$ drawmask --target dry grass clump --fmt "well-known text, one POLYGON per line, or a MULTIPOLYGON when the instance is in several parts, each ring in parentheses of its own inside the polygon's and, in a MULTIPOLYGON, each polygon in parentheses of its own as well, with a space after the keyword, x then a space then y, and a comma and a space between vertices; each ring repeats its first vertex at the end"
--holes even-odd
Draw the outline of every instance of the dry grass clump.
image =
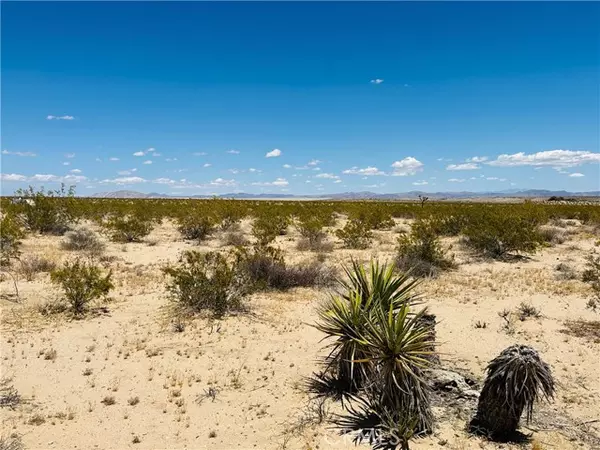
POLYGON ((600 321, 574 320, 564 322, 565 329, 561 330, 562 333, 581 338, 587 339, 595 343, 600 343, 600 321))
POLYGON ((84 251, 94 255, 101 255, 105 248, 105 245, 99 238, 95 232, 84 227, 82 227, 66 233, 65 238, 61 243, 61 247, 66 250, 75 251, 84 251))
POLYGON ((25 448, 22 442, 21 436, 16 433, 13 433, 7 436, 0 436, 0 450, 22 450, 25 448))
POLYGON ((12 380, 9 378, 3 378, 0 382, 0 407, 7 407, 12 409, 21 403, 21 397, 17 390, 10 383, 12 380))
POLYGON ((530 304, 523 302, 521 302, 517 309, 517 315, 520 321, 524 321, 530 318, 534 318, 537 319, 542 317, 541 312, 537 308, 530 304))
POLYGON ((32 281, 36 273, 49 272, 55 269, 56 266, 55 262, 48 259, 44 257, 37 255, 27 255, 20 258, 20 265, 19 272, 24 276, 27 281, 32 281))
POLYGON ((224 246, 236 246, 234 247, 244 246, 248 244, 248 240, 244 236, 243 232, 237 230, 233 231, 228 231, 223 234, 222 242, 224 246))
POLYGON ((575 269, 571 265, 564 263, 560 263, 555 266, 555 271, 558 273, 554 276, 558 280, 573 280, 578 278, 578 275, 575 269))
POLYGON ((554 245, 563 243, 567 240, 569 236, 569 232, 563 228, 549 225, 539 226, 538 231, 543 241, 554 245))
POLYGON ((299 239, 296 246, 297 250, 302 251, 325 252, 329 252, 333 251, 334 244, 326 239, 326 235, 324 234, 316 239, 312 239, 305 237, 299 239))

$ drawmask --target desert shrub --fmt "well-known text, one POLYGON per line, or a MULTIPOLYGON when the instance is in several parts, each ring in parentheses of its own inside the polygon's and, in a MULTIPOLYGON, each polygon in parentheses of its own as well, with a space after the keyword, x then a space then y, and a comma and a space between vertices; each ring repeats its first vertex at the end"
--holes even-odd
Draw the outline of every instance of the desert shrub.
POLYGON ((223 234, 223 245, 230 246, 236 246, 234 247, 244 246, 248 244, 248 240, 245 238, 244 234, 240 231, 229 231, 223 234))
POLYGON ((183 216, 178 219, 178 230, 186 240, 196 240, 200 242, 204 240, 216 230, 216 220, 213 216, 197 212, 194 213, 183 216))
POLYGON ((51 271, 51 281, 62 288, 65 300, 69 303, 72 312, 76 315, 81 315, 87 311, 90 302, 107 297, 109 293, 114 287, 111 280, 112 276, 112 271, 103 276, 100 267, 88 262, 84 262, 79 258, 71 262, 66 262, 62 268, 51 271))
POLYGON ((373 235, 368 224, 359 220, 353 219, 348 221, 344 227, 336 231, 335 234, 343 243, 346 248, 357 249, 366 249, 371 243, 373 235))
POLYGON ((252 225, 252 235, 255 237, 257 245, 266 246, 273 242, 277 236, 286 234, 290 221, 289 216, 280 215, 270 216, 265 215, 256 217, 252 225))
POLYGON ((432 227, 434 228, 439 235, 446 236, 458 236, 467 225, 469 218, 467 215, 461 214, 452 214, 448 215, 444 214, 438 214, 430 218, 432 227))
POLYGON ((582 281, 589 283, 591 284, 593 297, 587 304, 588 308, 596 310, 600 301, 600 255, 591 254, 587 256, 586 268, 582 274, 582 281))
POLYGON ((526 215, 504 214, 499 211, 490 210, 481 213, 471 219, 463 231, 465 237, 464 242, 470 247, 488 256, 496 258, 501 258, 513 253, 533 253, 543 241, 537 229, 537 221, 535 217, 530 217, 526 215))
POLYGON ((323 230, 325 221, 320 216, 307 216, 299 217, 296 226, 300 234, 308 244, 308 248, 319 245, 326 238, 326 232, 323 230))
POLYGON ((234 229, 239 226, 239 224, 244 217, 245 213, 242 209, 231 207, 223 209, 218 215, 220 222, 219 227, 221 231, 238 231, 234 229))
POLYGON ((125 243, 130 242, 139 242, 153 230, 154 222, 151 218, 132 215, 116 216, 117 215, 110 217, 105 221, 102 224, 103 229, 108 233, 112 241, 125 243))
POLYGON ((46 191, 42 188, 36 192, 32 186, 27 189, 20 189, 15 192, 14 196, 20 200, 14 209, 23 217, 24 224, 30 231, 44 233, 62 235, 68 230, 70 224, 76 221, 76 205, 74 199, 75 192, 72 186, 68 191, 63 184, 60 189, 46 191))
POLYGON ((299 239, 296 246, 297 250, 302 251, 307 251, 320 252, 321 254, 325 252, 329 252, 333 251, 334 246, 332 241, 327 240, 324 234, 323 237, 316 239, 312 240, 303 237, 299 239))
POLYGON ((367 228, 377 230, 384 229, 388 229, 396 225, 389 210, 382 205, 375 203, 367 203, 362 205, 359 209, 352 212, 349 217, 350 220, 355 220, 364 223, 367 228))
POLYGON ((555 270, 559 273, 556 274, 556 279, 561 280, 573 280, 578 278, 578 275, 574 268, 568 264, 564 263, 560 263, 555 266, 555 270))
POLYGON ((10 265, 12 259, 18 258, 20 254, 21 239, 24 237, 24 233, 14 216, 6 214, 0 222, 0 266, 5 267, 10 265))
POLYGON ((412 224, 410 233, 403 235, 398 238, 398 243, 396 261, 396 267, 403 271, 410 271, 412 275, 421 277, 424 276, 433 276, 437 275, 439 271, 451 269, 455 266, 454 262, 446 256, 439 239, 431 222, 423 220, 418 220, 412 224))
POLYGON ((32 281, 36 273, 49 272, 55 269, 56 265, 54 262, 42 256, 36 255, 28 255, 23 257, 19 259, 20 265, 19 271, 24 276, 27 281, 32 281))
POLYGON ((246 274, 251 281, 254 290, 260 290, 271 289, 284 290, 296 287, 327 286, 332 284, 335 275, 332 269, 318 262, 294 266, 287 265, 284 259, 283 252, 279 249, 268 246, 264 247, 256 246, 251 249, 240 249, 237 254, 237 267, 239 271, 246 274))
POLYGON ((182 254, 180 264, 164 268, 162 272, 171 277, 166 288, 170 298, 182 311, 192 313, 208 312, 219 319, 229 312, 242 310, 242 298, 249 292, 247 279, 243 273, 236 270, 235 265, 228 262, 226 257, 216 252, 201 253, 196 251, 187 251, 182 254))
POLYGON ((104 251, 105 245, 93 231, 83 227, 66 233, 65 238, 61 243, 62 249, 73 251, 84 251, 94 255, 99 255, 104 251))
POLYGON ((541 226, 537 229, 543 241, 550 244, 561 244, 565 242, 568 238, 568 234, 565 229, 559 227, 546 225, 547 226, 541 226))

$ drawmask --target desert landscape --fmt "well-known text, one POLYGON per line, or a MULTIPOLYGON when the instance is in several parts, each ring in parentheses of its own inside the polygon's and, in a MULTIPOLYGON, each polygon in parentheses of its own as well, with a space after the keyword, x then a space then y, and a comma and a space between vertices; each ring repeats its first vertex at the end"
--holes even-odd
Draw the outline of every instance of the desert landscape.
MULTIPOLYGON (((354 264, 369 269, 371 263, 391 268, 395 278, 409 270, 421 302, 435 318, 435 359, 424 371, 434 428, 407 441, 410 448, 491 449, 600 449, 600 381, 599 377, 600 323, 597 310, 600 233, 598 207, 594 202, 493 204, 417 202, 293 202, 229 200, 156 200, 86 199, 31 191, 17 199, 3 198, 2 244, 3 248, 1 362, 2 449, 233 448, 290 449, 354 448, 353 433, 341 434, 336 424, 354 402, 315 392, 315 376, 325 373, 322 362, 331 342, 318 326, 330 299, 341 292, 336 280, 347 281, 354 264), (490 361, 512 344, 530 345, 549 366, 555 385, 554 399, 535 403, 531 422, 521 417, 522 442, 499 442, 468 432, 490 361), (78 280, 88 280, 89 299, 80 304, 69 300, 77 296, 78 280), (469 229, 488 223, 486 246, 475 247, 476 233, 469 229), (213 296, 231 269, 236 275, 226 280, 226 297, 213 296), (512 248, 503 234, 512 227, 512 248), (204 277, 203 291, 194 283, 204 277), (98 272, 78 272, 91 266, 98 272)), ((371 448, 367 438, 358 446, 371 448)))

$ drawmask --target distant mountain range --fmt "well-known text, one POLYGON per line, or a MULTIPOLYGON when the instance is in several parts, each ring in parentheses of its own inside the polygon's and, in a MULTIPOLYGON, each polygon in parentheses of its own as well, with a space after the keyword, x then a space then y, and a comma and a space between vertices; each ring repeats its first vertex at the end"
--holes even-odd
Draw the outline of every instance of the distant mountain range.
POLYGON ((600 191, 582 192, 553 191, 548 190, 531 189, 527 190, 511 190, 492 192, 439 192, 431 193, 419 191, 413 191, 401 193, 380 194, 366 191, 360 192, 350 192, 322 195, 315 195, 269 194, 229 193, 217 195, 204 195, 176 196, 158 193, 145 193, 127 190, 122 190, 110 192, 103 192, 92 195, 92 197, 101 198, 208 198, 257 199, 312 199, 359 200, 363 199, 390 200, 417 199, 420 195, 428 197, 433 200, 452 199, 502 198, 562 197, 600 197, 600 191))

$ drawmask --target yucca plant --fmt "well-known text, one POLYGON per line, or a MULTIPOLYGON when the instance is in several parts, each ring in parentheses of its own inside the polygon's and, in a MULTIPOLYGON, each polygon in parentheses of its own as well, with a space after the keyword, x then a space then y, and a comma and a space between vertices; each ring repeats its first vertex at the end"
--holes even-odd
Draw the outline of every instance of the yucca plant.
POLYGON ((339 281, 339 293, 330 298, 318 311, 319 320, 315 327, 325 334, 327 338, 334 338, 329 355, 325 359, 325 371, 332 373, 339 383, 351 392, 361 387, 368 374, 370 369, 368 364, 355 364, 355 360, 364 360, 366 356, 362 348, 361 338, 365 332, 364 328, 368 322, 370 316, 377 308, 387 310, 391 307, 395 311, 403 304, 415 304, 420 297, 413 291, 419 282, 405 274, 395 275, 392 266, 381 265, 377 262, 371 262, 368 271, 354 259, 350 267, 343 267, 347 280, 339 281))
POLYGON ((501 440, 509 439, 515 435, 522 414, 525 409, 527 423, 531 420, 534 403, 541 398, 548 400, 552 398, 555 391, 555 385, 549 365, 542 361, 537 351, 531 347, 523 345, 513 345, 504 350, 487 365, 487 377, 480 395, 476 415, 470 425, 472 431, 486 434, 494 439, 501 440))

